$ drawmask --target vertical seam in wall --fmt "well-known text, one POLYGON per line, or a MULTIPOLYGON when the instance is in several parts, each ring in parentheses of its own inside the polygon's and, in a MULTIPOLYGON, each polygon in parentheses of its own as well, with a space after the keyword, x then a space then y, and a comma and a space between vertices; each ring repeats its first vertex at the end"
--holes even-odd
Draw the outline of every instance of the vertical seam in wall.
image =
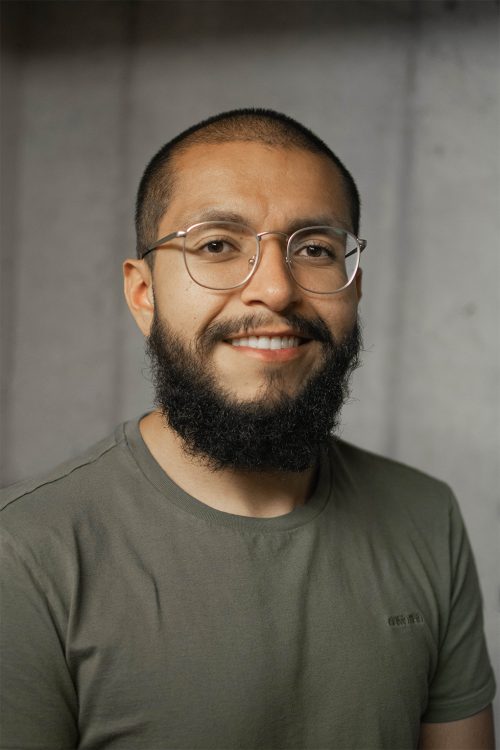
POLYGON ((19 47, 22 7, 10 5, 2 6, 2 56, 10 55, 10 65, 2 64, 1 77, 2 105, 1 130, 1 196, 2 234, 0 264, 0 294, 1 342, 2 352, 0 374, 0 485, 9 484, 13 473, 12 459, 13 429, 12 390, 17 344, 17 324, 19 251, 18 233, 19 227, 19 145, 21 138, 20 102, 22 86, 22 58, 19 47))
MULTIPOLYGON (((118 161, 116 195, 116 227, 113 254, 115 272, 120 275, 123 258, 123 250, 127 233, 127 228, 131 220, 130 211, 126 198, 130 181, 130 124, 132 116, 131 92, 136 36, 137 15, 135 2, 131 1, 124 6, 124 28, 121 78, 118 96, 118 142, 117 155, 118 161)), ((111 406, 110 421, 113 426, 123 418, 125 350, 123 326, 123 297, 121 284, 117 283, 112 286, 115 291, 114 309, 113 356, 111 392, 111 406)))
POLYGON ((412 261, 412 255, 416 250, 413 232, 412 213, 415 155, 415 132, 416 100, 418 80, 418 62, 421 37, 421 0, 413 0, 409 16, 408 37, 408 47, 406 59, 404 103, 402 114, 402 130, 400 142, 399 169, 397 180, 397 221, 394 235, 396 247, 393 259, 395 266, 395 286, 393 291, 394 297, 390 320, 386 402, 387 426, 385 452, 392 457, 398 458, 401 417, 401 411, 404 407, 404 388, 402 368, 403 362, 402 347, 406 339, 406 289, 412 261))

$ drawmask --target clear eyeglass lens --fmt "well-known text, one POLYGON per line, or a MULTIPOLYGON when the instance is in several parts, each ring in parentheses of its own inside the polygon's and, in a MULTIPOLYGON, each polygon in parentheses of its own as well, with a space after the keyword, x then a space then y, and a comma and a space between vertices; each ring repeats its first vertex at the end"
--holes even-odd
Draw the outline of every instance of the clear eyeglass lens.
MULTIPOLYGON (((258 239, 252 230, 244 225, 230 222, 205 222, 191 228, 185 236, 184 245, 184 256, 187 270, 195 281, 205 287, 222 290, 243 284, 252 273, 255 257, 258 252, 258 239)), ((354 277, 359 261, 359 247, 355 237, 343 229, 330 227, 315 227, 298 231, 291 237, 289 251, 289 268, 294 279, 304 289, 319 293, 332 293, 348 285, 354 277)))
POLYGON ((313 292, 326 293, 338 291, 349 284, 353 279, 356 272, 359 260, 359 249, 357 239, 348 232, 340 228, 328 227, 317 227, 310 229, 301 230, 291 237, 289 253, 291 273, 300 286, 313 292))
POLYGON ((242 284, 251 273, 253 268, 253 260, 258 251, 258 241, 256 236, 250 228, 236 223, 228 222, 208 222, 196 225, 189 230, 184 241, 184 256, 187 269, 192 278, 201 285, 214 289, 227 289, 242 284))

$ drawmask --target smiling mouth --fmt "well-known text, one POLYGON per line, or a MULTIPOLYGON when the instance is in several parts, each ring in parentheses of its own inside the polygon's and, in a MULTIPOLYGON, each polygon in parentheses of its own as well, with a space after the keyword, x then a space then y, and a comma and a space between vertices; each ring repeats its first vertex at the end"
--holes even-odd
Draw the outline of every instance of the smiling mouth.
POLYGON ((250 336, 226 340, 226 342, 236 347, 245 347, 262 350, 276 350, 296 348, 306 343, 309 340, 293 336, 250 336))

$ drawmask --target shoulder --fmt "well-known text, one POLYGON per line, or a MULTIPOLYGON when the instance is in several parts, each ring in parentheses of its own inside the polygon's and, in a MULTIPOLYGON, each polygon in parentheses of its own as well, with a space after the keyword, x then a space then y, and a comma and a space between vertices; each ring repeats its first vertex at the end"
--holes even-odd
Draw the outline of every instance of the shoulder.
POLYGON ((333 460, 340 461, 344 469, 354 478, 359 481, 369 480, 370 485, 386 489, 390 487, 399 490, 425 490, 440 494, 449 492, 449 487, 442 481, 418 469, 406 464, 357 447, 340 439, 332 439, 333 460))
POLYGON ((130 455, 126 448, 124 425, 120 425, 112 435, 92 446, 77 458, 64 462, 44 475, 17 483, 0 491, 0 530, 17 538, 29 540, 30 535, 39 535, 49 529, 53 531, 59 527, 77 522, 79 517, 92 512, 92 507, 101 502, 113 484, 113 477, 122 472, 130 462, 130 455))
POLYGON ((341 459, 345 466, 352 469, 368 471, 372 477, 401 481, 414 484, 435 485, 446 486, 440 480, 412 466, 356 446, 338 438, 332 438, 332 445, 334 454, 337 458, 341 459))
POLYGON ((339 475, 338 479, 348 491, 349 496, 372 517, 377 516, 387 523, 404 520, 421 525, 433 525, 438 523, 442 532, 449 528, 450 519, 456 518, 460 524, 460 514, 455 497, 450 487, 444 482, 420 470, 405 464, 354 446, 340 439, 333 439, 332 444, 332 470, 339 475))

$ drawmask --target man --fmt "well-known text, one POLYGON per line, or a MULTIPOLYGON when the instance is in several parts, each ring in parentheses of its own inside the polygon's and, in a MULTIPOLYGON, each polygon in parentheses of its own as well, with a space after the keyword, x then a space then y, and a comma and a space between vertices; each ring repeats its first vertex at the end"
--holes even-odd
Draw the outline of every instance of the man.
POLYGON ((42 479, 12 487, 3 499, 4 566, 3 747, 140 750, 318 748, 493 748, 490 704, 495 688, 482 633, 480 597, 473 560, 456 502, 447 486, 416 471, 330 438, 361 348, 356 309, 361 295, 359 198, 352 176, 324 143, 297 122, 269 110, 238 110, 213 117, 178 136, 154 157, 142 178, 137 205, 138 258, 124 263, 125 295, 132 314, 148 341, 156 392, 157 410, 117 429, 113 436, 42 479))

